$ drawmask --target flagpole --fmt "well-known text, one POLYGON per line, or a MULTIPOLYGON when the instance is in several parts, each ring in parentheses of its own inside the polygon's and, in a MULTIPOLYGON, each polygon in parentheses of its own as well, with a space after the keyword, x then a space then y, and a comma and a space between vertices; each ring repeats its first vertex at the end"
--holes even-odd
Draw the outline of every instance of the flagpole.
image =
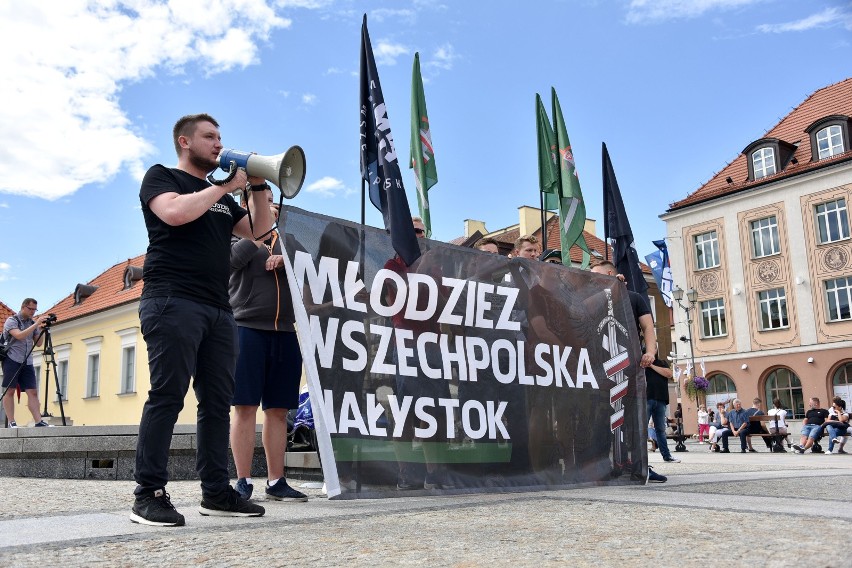
POLYGON ((541 224, 542 230, 542 254, 544 254, 547 248, 548 238, 546 226, 546 216, 544 194, 543 192, 539 191, 540 199, 541 224))

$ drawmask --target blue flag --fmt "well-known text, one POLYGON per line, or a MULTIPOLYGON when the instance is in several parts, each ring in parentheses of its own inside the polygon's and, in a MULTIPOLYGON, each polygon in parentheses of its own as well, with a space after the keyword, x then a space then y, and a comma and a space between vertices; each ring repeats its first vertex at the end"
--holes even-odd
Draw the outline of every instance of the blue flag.
POLYGON ((648 288, 641 269, 632 231, 612 165, 605 143, 602 147, 605 238, 613 249, 613 257, 612 261, 618 272, 624 276, 628 289, 634 292, 644 294, 648 288))
POLYGON ((360 60, 360 161, 362 178, 368 183, 370 199, 374 206, 382 212, 385 228, 389 231, 393 248, 406 265, 411 265, 421 254, 417 237, 414 231, 410 210, 403 184, 396 151, 367 28, 366 13, 363 18, 360 60))
POLYGON ((663 299, 667 307, 671 307, 672 301, 673 279, 669 259, 667 247, 665 240, 656 240, 652 243, 659 249, 645 256, 645 260, 651 269, 660 291, 663 299))

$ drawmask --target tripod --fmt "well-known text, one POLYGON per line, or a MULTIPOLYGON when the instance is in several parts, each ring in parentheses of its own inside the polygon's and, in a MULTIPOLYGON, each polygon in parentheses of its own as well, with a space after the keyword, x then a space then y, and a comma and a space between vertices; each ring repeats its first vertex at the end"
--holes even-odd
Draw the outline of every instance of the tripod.
POLYGON ((62 420, 62 425, 66 426, 66 418, 64 413, 63 398, 59 381, 59 376, 55 360, 52 339, 50 332, 50 326, 44 328, 44 337, 43 360, 45 368, 44 410, 41 416, 51 416, 48 411, 48 400, 47 394, 50 387, 50 377, 51 367, 53 368, 57 399, 59 403, 60 412, 62 420))

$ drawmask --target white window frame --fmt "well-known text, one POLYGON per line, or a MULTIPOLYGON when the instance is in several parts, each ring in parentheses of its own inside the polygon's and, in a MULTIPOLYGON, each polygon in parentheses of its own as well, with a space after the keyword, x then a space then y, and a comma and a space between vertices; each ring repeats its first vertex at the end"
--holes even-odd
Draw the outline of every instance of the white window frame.
POLYGON ((845 198, 842 197, 834 200, 818 204, 814 207, 817 235, 820 244, 826 244, 850 238, 848 210, 845 198), (832 232, 838 234, 837 238, 832 238, 832 232))
POLYGON ((774 148, 770 147, 763 147, 752 153, 752 160, 754 176, 755 180, 763 178, 776 173, 776 165, 774 148))
POLYGON ((718 240, 718 235, 716 230, 706 232, 693 236, 696 258, 696 269, 699 270, 716 267, 720 265, 720 258, 718 240), (711 264, 708 263, 708 251, 711 264))
POLYGON ((752 248, 753 258, 760 258, 775 255, 780 253, 780 241, 778 229, 777 218, 774 214, 770 216, 750 221, 752 248))
POLYGON ((118 394, 135 394, 136 390, 137 365, 138 349, 138 336, 139 328, 135 327, 122 330, 116 332, 120 339, 121 348, 119 382, 118 394), (128 374, 128 362, 132 363, 132 371, 128 374), (128 359, 128 354, 132 348, 133 354, 132 359, 128 359))
POLYGON ((71 345, 64 345, 59 347, 54 347, 54 360, 56 364, 55 372, 59 376, 52 376, 50 383, 47 388, 53 390, 52 399, 54 403, 60 401, 55 391, 57 378, 63 401, 68 401, 68 393, 69 373, 71 349, 71 345))
POLYGON ((817 132, 816 137, 818 152, 818 160, 826 159, 845 152, 841 126, 835 124, 826 127, 817 132))
POLYGON ((86 377, 85 398, 94 398, 99 397, 100 391, 101 350, 103 341, 103 336, 98 336, 81 340, 86 346, 86 377))
POLYGON ((719 298, 700 302, 701 324, 701 330, 702 338, 710 339, 720 337, 727 335, 727 327, 725 303, 723 299, 719 298))
POLYGON ((789 328, 789 317, 787 308, 786 295, 786 290, 782 287, 773 289, 761 291, 757 293, 760 322, 760 327, 761 331, 766 331, 789 328), (777 314, 777 326, 774 322, 773 314, 777 314))
POLYGON ((824 283, 826 306, 826 316, 828 322, 835 322, 852 320, 852 277, 840 277, 840 278, 825 280, 824 283), (844 295, 848 313, 845 318, 840 308, 841 300, 844 295))

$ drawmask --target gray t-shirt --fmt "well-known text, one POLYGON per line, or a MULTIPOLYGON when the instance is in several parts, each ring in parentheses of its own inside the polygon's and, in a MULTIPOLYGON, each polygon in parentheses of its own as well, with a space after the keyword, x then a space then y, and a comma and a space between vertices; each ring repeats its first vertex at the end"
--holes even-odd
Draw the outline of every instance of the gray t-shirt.
POLYGON ((10 349, 8 353, 8 358, 18 363, 24 362, 24 358, 28 354, 26 364, 32 365, 32 352, 34 341, 37 340, 39 333, 38 331, 32 333, 23 340, 15 340, 8 332, 12 329, 24 330, 36 323, 31 319, 22 319, 20 313, 7 319, 4 325, 3 332, 6 333, 10 341, 10 349))

